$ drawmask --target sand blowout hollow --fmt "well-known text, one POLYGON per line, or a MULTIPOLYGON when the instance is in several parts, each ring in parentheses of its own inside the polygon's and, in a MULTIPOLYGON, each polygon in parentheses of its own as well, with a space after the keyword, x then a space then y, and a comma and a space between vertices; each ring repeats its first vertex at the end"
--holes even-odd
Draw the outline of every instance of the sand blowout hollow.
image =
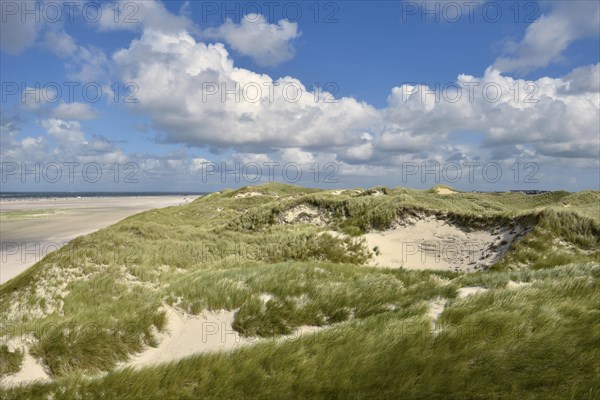
POLYGON ((485 269, 502 258, 514 240, 524 235, 528 230, 522 227, 497 227, 486 230, 468 230, 443 219, 432 216, 421 216, 400 221, 393 229, 368 233, 363 236, 366 240, 368 247, 374 252, 373 259, 368 263, 373 266, 395 268, 448 270, 459 272, 473 272, 485 269))
MULTIPOLYGON (((514 241, 521 238, 530 231, 532 227, 514 226, 498 226, 486 229, 478 229, 466 228, 453 223, 442 216, 419 215, 398 220, 392 228, 384 231, 374 231, 361 236, 365 241, 373 256, 368 265, 379 267, 416 269, 421 270, 426 269, 443 270, 468 273, 484 270, 502 259, 514 241)), ((332 218, 328 212, 311 205, 299 204, 279 214, 279 224, 310 224, 323 227, 330 225, 332 218)), ((330 229, 327 233, 335 237, 346 237, 346 235, 330 229)))

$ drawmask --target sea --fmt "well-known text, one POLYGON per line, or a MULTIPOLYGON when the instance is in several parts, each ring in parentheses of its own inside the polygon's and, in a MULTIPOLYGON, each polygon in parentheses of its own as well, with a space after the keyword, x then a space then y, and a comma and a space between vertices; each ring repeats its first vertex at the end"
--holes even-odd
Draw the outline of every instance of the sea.
POLYGON ((189 196, 199 196, 208 194, 211 192, 0 192, 0 200, 17 200, 40 199, 58 199, 81 198, 126 197, 144 197, 167 196, 180 196, 184 197, 189 196))

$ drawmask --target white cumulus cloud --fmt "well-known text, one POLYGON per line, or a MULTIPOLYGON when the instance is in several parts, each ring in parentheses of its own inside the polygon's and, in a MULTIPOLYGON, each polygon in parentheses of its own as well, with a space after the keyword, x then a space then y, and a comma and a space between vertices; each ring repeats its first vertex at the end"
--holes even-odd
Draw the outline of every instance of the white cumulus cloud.
POLYGON ((169 33, 146 30, 139 39, 133 41, 130 46, 115 53, 113 58, 122 80, 136 82, 139 86, 137 110, 151 115, 155 126, 166 133, 166 140, 198 147, 214 145, 222 147, 249 146, 267 148, 290 147, 312 147, 345 146, 349 143, 360 142, 360 135, 378 116, 377 109, 353 98, 342 98, 330 103, 322 101, 299 81, 291 77, 274 79, 267 75, 236 67, 222 44, 207 44, 198 42, 187 33, 169 33))
POLYGON ((545 3, 550 9, 540 17, 538 21, 528 26, 524 37, 520 42, 511 44, 508 55, 498 58, 494 64, 494 68, 504 72, 514 71, 525 72, 546 66, 555 61, 559 60, 564 50, 574 41, 586 37, 598 37, 600 33, 600 3, 593 1, 553 1, 545 3))
POLYGON ((267 66, 276 65, 293 58, 295 51, 292 41, 301 35, 296 22, 291 22, 283 19, 275 24, 270 24, 261 14, 249 14, 243 17, 239 24, 233 22, 229 19, 219 27, 205 30, 203 34, 207 38, 223 40, 239 53, 248 56, 259 65, 267 66))

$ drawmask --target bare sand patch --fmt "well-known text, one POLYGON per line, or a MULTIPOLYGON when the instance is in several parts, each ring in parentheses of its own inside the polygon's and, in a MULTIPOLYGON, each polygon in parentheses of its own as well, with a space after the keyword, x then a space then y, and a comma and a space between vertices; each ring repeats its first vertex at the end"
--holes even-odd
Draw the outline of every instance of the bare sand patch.
POLYGON ((445 307, 446 301, 446 299, 439 297, 429 302, 429 306, 428 315, 432 320, 434 322, 437 320, 443 311, 445 307))
MULTIPOLYGON (((157 347, 151 347, 132 357, 129 361, 119 364, 118 368, 134 367, 139 368, 156 364, 175 361, 194 355, 211 352, 230 351, 240 347, 268 341, 284 341, 296 339, 306 335, 315 334, 331 327, 307 326, 299 326, 293 333, 272 338, 244 337, 234 330, 232 326, 236 310, 228 310, 204 311, 199 315, 192 315, 165 305, 167 316, 167 327, 166 332, 157 335, 160 342, 157 347)), ((34 337, 23 339, 12 339, 8 344, 9 350, 20 349, 24 352, 24 359, 21 369, 18 373, 4 377, 0 382, 1 386, 11 386, 25 384, 30 384, 36 381, 47 381, 52 380, 41 364, 29 354, 28 349, 34 341, 34 337)), ((269 301, 273 296, 266 293, 260 296, 262 301, 269 301)))
POLYGON ((256 339, 242 337, 232 327, 235 311, 222 310, 214 311, 204 311, 199 315, 191 315, 177 310, 171 307, 165 307, 168 321, 167 333, 161 336, 159 347, 151 347, 134 357, 122 366, 142 367, 147 365, 178 360, 194 354, 227 350, 256 342, 256 339))
MULTIPOLYGON (((200 315, 191 315, 165 305, 168 322, 166 333, 159 338, 160 344, 156 347, 150 347, 143 352, 131 358, 128 362, 121 364, 121 367, 141 367, 154 364, 179 360, 192 355, 210 352, 230 351, 240 347, 266 341, 279 340, 287 340, 297 338, 303 335, 316 333, 326 328, 314 326, 301 326, 289 335, 285 335, 275 338, 242 337, 232 326, 236 310, 203 311, 200 315)), ((261 299, 264 303, 274 297, 267 293, 261 295, 261 299)))
POLYGON ((280 223, 290 224, 299 223, 306 223, 321 226, 327 225, 328 221, 326 213, 316 207, 304 204, 300 204, 283 212, 280 216, 280 223))
POLYGON ((528 287, 532 285, 532 283, 530 282, 521 282, 509 281, 506 287, 508 289, 518 289, 528 287))
POLYGON ((251 192, 239 193, 234 196, 236 198, 248 198, 253 197, 264 196, 264 194, 260 192, 252 191, 251 192))
POLYGON ((37 381, 47 381, 51 379, 44 369, 41 363, 38 362, 29 352, 29 348, 34 340, 32 336, 26 336, 12 339, 7 345, 10 351, 20 350, 23 354, 23 360, 20 371, 15 374, 9 375, 4 377, 0 380, 0 384, 4 386, 17 386, 23 384, 28 384, 37 381))
MULTIPOLYGON (((438 320, 440 316, 443 312, 447 303, 446 299, 441 297, 437 297, 429 302, 429 309, 427 315, 431 320, 431 328, 434 335, 438 334, 443 330, 443 326, 438 325, 438 320)), ((488 291, 488 289, 484 287, 478 286, 472 286, 470 287, 465 287, 458 289, 458 298, 461 299, 473 295, 484 293, 488 291)))
POLYGON ((435 188, 434 190, 436 194, 445 195, 451 195, 457 193, 457 192, 451 189, 443 187, 437 187, 439 188, 435 188))
POLYGON ((471 286, 467 287, 463 287, 459 289, 458 290, 458 298, 464 298, 472 295, 484 293, 488 291, 488 289, 484 287, 480 286, 471 286))
POLYGON ((431 321, 431 331, 433 335, 437 335, 443 330, 442 326, 438 324, 438 320, 443 311, 444 311, 447 300, 443 298, 439 297, 429 302, 429 309, 427 314, 431 321))
POLYGON ((264 293, 259 296, 259 299, 265 304, 267 303, 275 297, 272 294, 268 293, 264 293))
POLYGON ((316 326, 302 325, 296 329, 292 334, 286 335, 281 336, 278 340, 285 341, 297 339, 301 337, 306 335, 317 334, 327 329, 330 329, 334 325, 322 326, 316 326))
POLYGON ((395 268, 448 270, 459 272, 473 272, 485 269, 502 258, 515 238, 525 230, 520 228, 497 228, 486 230, 467 230, 443 219, 432 216, 423 216, 400 221, 395 228, 385 231, 370 232, 364 235, 368 246, 374 253, 374 258, 368 263, 373 266, 395 268))

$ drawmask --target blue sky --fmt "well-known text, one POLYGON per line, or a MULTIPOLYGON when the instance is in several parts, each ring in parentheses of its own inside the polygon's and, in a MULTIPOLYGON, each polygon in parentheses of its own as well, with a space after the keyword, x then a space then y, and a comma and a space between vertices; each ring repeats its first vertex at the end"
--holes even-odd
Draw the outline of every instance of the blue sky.
POLYGON ((599 190, 600 114, 600 8, 594 1, 510 2, 478 1, 469 6, 463 1, 299 2, 220 2, 146 1, 74 2, 74 9, 56 1, 27 2, 2 1, 1 69, 2 77, 2 191, 111 190, 207 191, 273 180, 319 187, 398 186, 425 188, 444 183, 465 190, 503 190, 515 188, 599 190), (23 13, 24 7, 37 7, 37 15, 23 13), (315 84, 331 94, 315 95, 315 84), (283 86, 300 95, 283 93, 283 86), (52 20, 57 9, 63 18, 52 20), (234 173, 222 174, 220 165, 234 173), (93 91, 85 97, 83 86, 93 91), (221 98, 223 87, 231 90, 221 98), (37 82, 43 92, 35 92, 37 82))

